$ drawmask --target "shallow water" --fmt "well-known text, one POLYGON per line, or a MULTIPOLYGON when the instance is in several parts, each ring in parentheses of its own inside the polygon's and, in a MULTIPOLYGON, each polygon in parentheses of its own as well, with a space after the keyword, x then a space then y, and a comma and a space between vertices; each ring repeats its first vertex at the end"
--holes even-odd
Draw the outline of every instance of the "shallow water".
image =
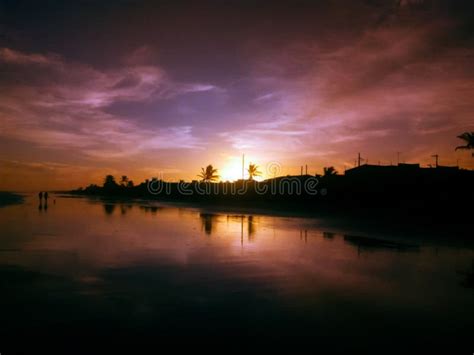
POLYGON ((56 340, 73 339, 80 334, 92 337, 117 337, 129 343, 148 341, 157 337, 188 336, 233 336, 276 341, 297 337, 304 342, 316 342, 319 347, 342 350, 349 349, 379 350, 384 346, 472 349, 474 291, 472 283, 474 251, 470 245, 437 241, 416 236, 395 237, 383 233, 371 234, 332 225, 317 219, 211 212, 194 208, 136 202, 119 203, 51 195, 47 208, 39 206, 37 196, 27 196, 25 204, 0 208, 0 281, 3 342, 16 347, 12 340, 20 334, 40 338, 53 332, 56 340))

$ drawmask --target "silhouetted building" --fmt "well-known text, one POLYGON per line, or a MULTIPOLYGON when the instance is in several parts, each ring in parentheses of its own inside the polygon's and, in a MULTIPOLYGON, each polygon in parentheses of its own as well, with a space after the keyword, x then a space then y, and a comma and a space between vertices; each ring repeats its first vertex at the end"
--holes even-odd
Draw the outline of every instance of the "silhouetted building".
POLYGON ((345 175, 350 178, 378 179, 382 178, 391 179, 395 178, 397 179, 412 178, 416 177, 427 178, 434 177, 441 178, 457 176, 474 176, 474 171, 462 169, 456 166, 419 167, 421 166, 418 164, 409 164, 401 163, 397 165, 372 165, 366 164, 346 170, 345 175))

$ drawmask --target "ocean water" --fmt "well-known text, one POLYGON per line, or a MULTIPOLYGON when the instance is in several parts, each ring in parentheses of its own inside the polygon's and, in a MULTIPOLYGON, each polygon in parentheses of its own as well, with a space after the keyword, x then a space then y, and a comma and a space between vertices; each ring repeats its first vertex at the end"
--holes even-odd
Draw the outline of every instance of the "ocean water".
POLYGON ((458 241, 456 237, 439 239, 413 234, 393 235, 382 231, 370 232, 325 220, 219 210, 138 201, 116 202, 52 195, 47 206, 40 204, 36 195, 27 195, 25 203, 0 208, 0 263, 1 321, 0 352, 32 346, 42 350, 59 346, 68 347, 85 339, 134 345, 173 339, 251 339, 267 347, 282 343, 293 346, 313 344, 319 349, 342 350, 387 351, 391 349, 430 349, 473 350, 474 310, 473 268, 474 250, 472 243, 458 241))

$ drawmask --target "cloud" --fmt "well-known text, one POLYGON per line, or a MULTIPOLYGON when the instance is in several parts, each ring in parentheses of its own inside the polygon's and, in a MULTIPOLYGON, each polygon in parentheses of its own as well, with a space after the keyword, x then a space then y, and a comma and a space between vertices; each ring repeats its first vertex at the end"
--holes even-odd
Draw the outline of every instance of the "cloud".
MULTIPOLYGON (((126 167, 134 163, 135 171, 143 166, 155 167, 157 156, 170 169, 182 168, 183 173, 196 169, 203 163, 192 156, 211 161, 221 154, 238 155, 244 152, 261 159, 284 160, 286 164, 301 165, 300 158, 315 166, 352 164, 359 151, 370 161, 394 161, 399 150, 407 161, 430 163, 433 152, 441 155, 443 164, 455 164, 460 157, 462 166, 474 168, 474 161, 467 152, 454 152, 459 132, 474 130, 472 115, 474 111, 474 56, 470 6, 446 0, 412 0, 304 2, 290 9, 285 2, 270 3, 259 8, 235 5, 242 21, 228 18, 228 11, 212 4, 205 21, 178 7, 180 13, 146 10, 151 19, 160 19, 166 12, 166 21, 150 21, 148 25, 112 23, 107 35, 111 40, 106 54, 97 57, 97 42, 81 36, 76 47, 87 51, 87 55, 77 55, 77 50, 64 49, 62 55, 21 51, 10 48, 0 48, 1 91, 0 110, 0 139, 25 142, 31 156, 37 149, 50 152, 68 151, 63 156, 80 157, 88 164, 102 165, 127 159, 126 167), (170 35, 156 36, 165 27, 170 35), (273 21, 264 21, 270 10, 273 21), (186 27, 177 18, 186 19, 186 27), (82 63, 89 60, 94 66, 82 63)), ((28 41, 20 41, 22 48, 36 47, 28 41)), ((18 152, 7 152, 13 161, 18 152)), ((57 38, 49 44, 59 44, 57 38)), ((43 156, 38 160, 51 161, 43 156)))
POLYGON ((27 54, 7 48, 0 48, 0 62, 11 63, 25 65, 31 64, 36 65, 55 65, 60 64, 60 59, 56 56, 51 55, 33 54, 27 54))
MULTIPOLYGON (((420 0, 403 3, 403 8, 390 8, 383 20, 364 28, 357 35, 345 38, 334 36, 337 40, 331 42, 321 38, 305 38, 289 41, 284 48, 255 48, 254 85, 262 94, 256 97, 258 102, 271 101, 272 108, 264 119, 257 118, 259 129, 255 123, 227 132, 222 136, 237 149, 264 149, 269 154, 280 156, 284 151, 289 155, 304 151, 336 151, 341 162, 361 151, 375 160, 388 158, 402 148, 412 160, 428 162, 430 154, 425 155, 427 146, 445 156, 445 164, 455 164, 457 156, 453 149, 457 133, 473 129, 474 95, 474 50, 458 37, 464 23, 428 11, 420 0), (281 93, 275 97, 269 93, 281 93)), ((464 161, 464 166, 473 166, 473 161, 464 161)))
POLYGON ((124 118, 115 116, 105 111, 107 107, 117 102, 129 101, 140 102, 152 100, 163 100, 193 92, 197 93, 218 89, 213 85, 201 83, 178 83, 171 80, 162 68, 154 66, 129 66, 101 71, 86 65, 66 61, 58 56, 25 53, 2 47, 0 51, 0 65, 9 65, 9 75, 0 85, 4 94, 0 103, 0 136, 29 142, 39 146, 60 149, 67 149, 92 158, 108 159, 125 157, 149 151, 168 149, 195 149, 201 146, 199 139, 193 135, 193 127, 188 125, 161 128, 159 124, 154 127, 144 127, 131 117, 124 118))

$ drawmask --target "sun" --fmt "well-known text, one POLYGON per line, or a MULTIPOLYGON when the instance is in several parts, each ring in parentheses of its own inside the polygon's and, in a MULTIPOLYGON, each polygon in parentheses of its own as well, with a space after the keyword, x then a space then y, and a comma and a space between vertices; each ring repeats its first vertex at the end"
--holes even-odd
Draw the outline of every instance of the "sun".
POLYGON ((241 179, 242 179, 242 160, 237 157, 229 157, 226 161, 222 168, 219 172, 220 177, 222 181, 235 181, 241 179))
MULTIPOLYGON (((233 156, 227 158, 221 169, 219 169, 220 181, 234 181, 242 179, 242 157, 233 156)), ((246 179, 249 177, 247 169, 248 169, 250 163, 256 163, 255 159, 246 156, 244 164, 244 174, 243 178, 246 179)), ((261 180, 263 177, 256 177, 255 180, 261 180)))

